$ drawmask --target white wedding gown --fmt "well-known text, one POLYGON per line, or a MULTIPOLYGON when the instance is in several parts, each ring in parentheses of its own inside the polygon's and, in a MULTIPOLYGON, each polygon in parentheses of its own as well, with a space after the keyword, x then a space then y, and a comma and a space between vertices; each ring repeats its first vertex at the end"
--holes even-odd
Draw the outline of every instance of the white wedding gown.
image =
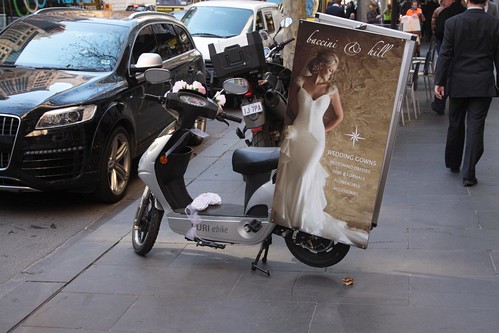
MULTIPOLYGON (((346 222, 335 219, 324 211, 327 204, 324 188, 328 174, 320 163, 325 147, 325 128, 323 122, 323 117, 330 104, 330 94, 323 95, 314 100, 301 85, 297 94, 298 108, 299 112, 292 125, 287 127, 284 140, 282 144, 278 170, 278 180, 273 201, 274 223, 286 226, 292 229, 298 229, 307 233, 334 240, 349 245, 367 245, 368 233, 362 230, 349 229, 346 222)), ((336 87, 332 87, 330 93, 338 93, 336 87)))

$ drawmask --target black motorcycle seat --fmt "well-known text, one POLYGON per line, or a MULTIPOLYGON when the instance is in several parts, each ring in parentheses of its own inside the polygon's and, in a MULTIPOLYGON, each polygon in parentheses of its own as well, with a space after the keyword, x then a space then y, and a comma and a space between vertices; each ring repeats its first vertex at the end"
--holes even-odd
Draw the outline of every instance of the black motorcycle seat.
POLYGON ((280 151, 280 147, 245 147, 243 148, 239 148, 234 151, 232 158, 233 171, 245 175, 254 175, 269 172, 277 168, 280 151))

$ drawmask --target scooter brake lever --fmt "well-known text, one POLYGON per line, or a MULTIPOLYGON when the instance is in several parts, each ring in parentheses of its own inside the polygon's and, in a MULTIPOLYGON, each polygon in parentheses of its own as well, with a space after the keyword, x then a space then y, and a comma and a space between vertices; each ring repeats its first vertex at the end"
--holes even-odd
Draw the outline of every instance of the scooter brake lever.
POLYGON ((218 121, 225 123, 227 126, 231 126, 230 125, 227 120, 226 120, 220 116, 218 114, 216 118, 218 121))

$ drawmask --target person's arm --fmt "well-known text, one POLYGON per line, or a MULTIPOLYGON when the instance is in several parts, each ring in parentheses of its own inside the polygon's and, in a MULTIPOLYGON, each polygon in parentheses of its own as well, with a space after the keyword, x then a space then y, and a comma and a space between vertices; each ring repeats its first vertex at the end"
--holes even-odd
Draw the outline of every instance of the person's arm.
POLYGON ((436 20, 438 16, 439 13, 443 7, 439 7, 435 9, 432 15, 431 22, 431 29, 433 33, 435 32, 436 24, 436 20))
POLYGON ((441 99, 445 94, 445 87, 447 82, 447 78, 449 73, 449 68, 452 62, 453 54, 453 43, 454 39, 452 35, 453 33, 453 27, 450 27, 449 21, 446 21, 445 25, 444 36, 438 57, 436 69, 435 74, 435 94, 437 98, 441 99))
POLYGON ((422 14, 422 10, 418 15, 419 18, 421 22, 425 22, 426 20, 426 19, 423 13, 422 14))
POLYGON ((373 15, 371 11, 368 11, 366 15, 367 23, 373 23, 373 15))
POLYGON ((337 89, 335 89, 330 95, 330 103, 334 110, 334 117, 329 121, 325 124, 325 128, 326 132, 330 131, 342 122, 344 115, 342 106, 340 98, 340 96, 337 89))

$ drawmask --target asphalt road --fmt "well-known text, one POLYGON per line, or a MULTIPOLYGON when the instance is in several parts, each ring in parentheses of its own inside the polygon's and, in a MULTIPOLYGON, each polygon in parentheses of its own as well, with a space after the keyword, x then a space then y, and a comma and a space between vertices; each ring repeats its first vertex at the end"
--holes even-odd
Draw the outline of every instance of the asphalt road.
MULTIPOLYGON (((63 192, 47 193, 40 192, 32 193, 20 193, 0 192, 0 284, 4 283, 56 249, 71 238, 80 236, 84 233, 91 232, 107 220, 111 216, 117 213, 137 199, 142 193, 144 184, 135 174, 130 183, 126 197, 120 202, 112 205, 95 202, 91 197, 80 194, 63 192)), ((213 120, 208 122, 206 131, 211 137, 215 137, 227 129, 227 125, 213 120)), ((212 144, 209 136, 196 150, 203 149, 212 144)), ((227 107, 225 111, 240 117, 240 111, 227 107)), ((133 216, 130 216, 130 228, 132 224, 133 216)))
POLYGON ((74 237, 83 232, 89 231, 99 224, 103 217, 117 209, 124 204, 130 204, 130 200, 135 200, 141 193, 144 183, 134 175, 127 193, 127 197, 119 203, 110 205, 95 202, 90 197, 80 194, 55 192, 57 193, 16 193, 0 192, 0 284, 8 280, 51 252, 70 238, 74 237))

